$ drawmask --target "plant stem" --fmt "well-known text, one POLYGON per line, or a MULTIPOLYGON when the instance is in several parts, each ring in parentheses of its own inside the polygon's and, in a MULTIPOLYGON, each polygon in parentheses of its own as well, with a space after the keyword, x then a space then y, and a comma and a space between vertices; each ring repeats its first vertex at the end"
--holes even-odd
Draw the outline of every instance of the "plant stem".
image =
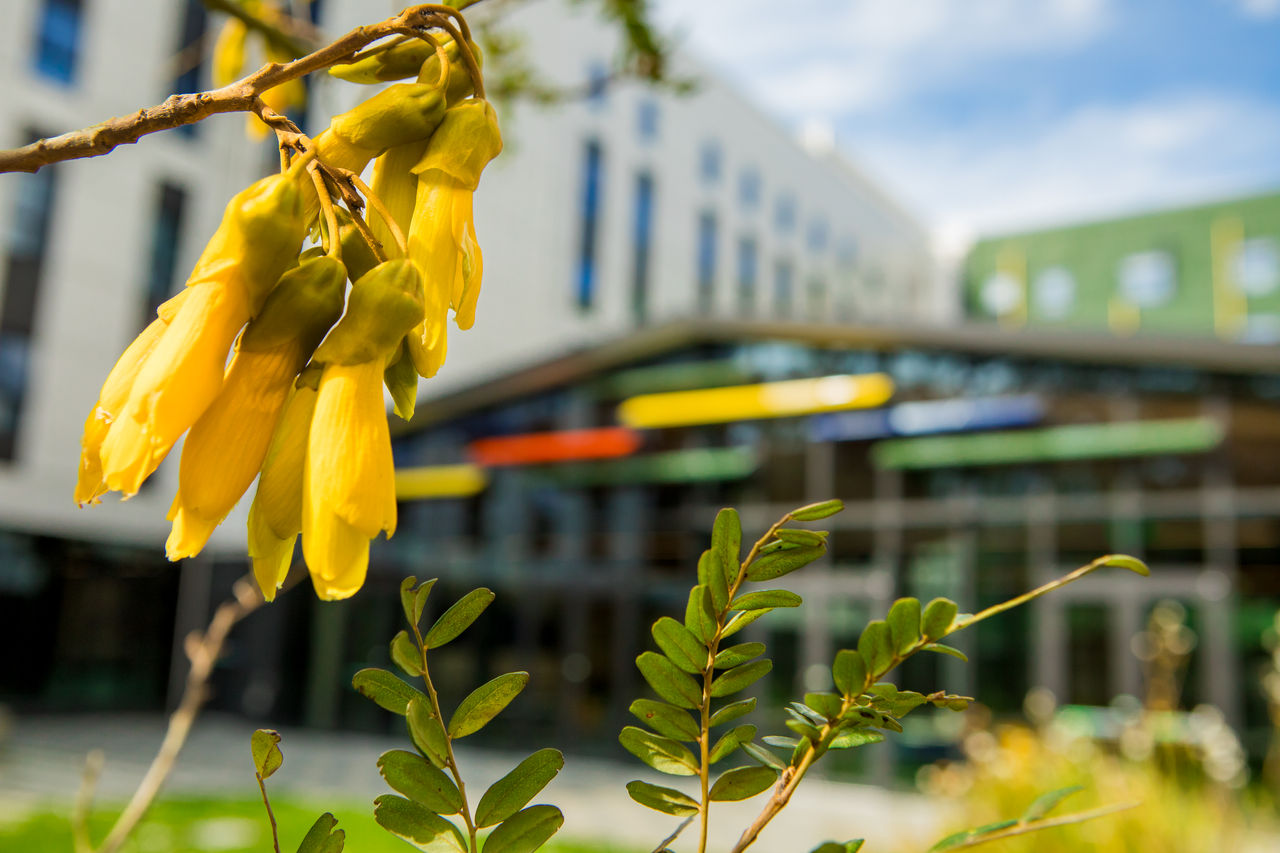
POLYGON ((957 618, 949 629, 940 636, 944 637, 998 614, 1019 606, 1075 581, 1105 566, 1116 555, 1104 555, 1062 577, 1049 582, 1035 589, 1007 601, 992 606, 970 616, 957 618))
POLYGON ((974 847, 979 845, 1049 828, 1074 824, 1137 807, 1140 803, 1135 801, 1104 806, 1090 810, 1057 817, 1017 824, 1009 828, 981 835, 948 848, 955 850, 974 847))
POLYGON ((267 815, 270 823, 272 835, 273 845, 275 853, 281 853, 279 844, 277 824, 273 814, 265 788, 264 781, 260 773, 255 772, 255 777, 259 785, 267 815))
POLYGON ((426 648, 417 624, 411 625, 421 654, 423 682, 435 716, 445 733, 446 755, 446 765, 454 779, 462 802, 461 814, 468 832, 470 853, 479 853, 477 834, 477 828, 472 821, 464 783, 457 764, 452 745, 453 738, 444 727, 444 722, 438 696, 430 677, 427 662, 426 648))

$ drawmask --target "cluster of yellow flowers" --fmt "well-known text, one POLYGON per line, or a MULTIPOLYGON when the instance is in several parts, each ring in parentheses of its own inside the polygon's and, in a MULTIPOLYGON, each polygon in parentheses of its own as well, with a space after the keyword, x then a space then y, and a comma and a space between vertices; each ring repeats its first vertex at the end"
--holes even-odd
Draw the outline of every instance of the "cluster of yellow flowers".
POLYGON ((433 376, 445 358, 447 311, 464 330, 473 324, 483 265, 472 222, 472 196, 484 167, 502 148, 493 107, 477 96, 455 43, 445 39, 443 52, 415 39, 334 70, 336 76, 364 83, 417 75, 418 82, 393 84, 334 120, 289 167, 248 187, 233 198, 182 292, 160 306, 157 317, 125 351, 107 378, 85 426, 75 499, 82 505, 95 503, 109 490, 132 496, 185 432, 178 487, 168 518, 174 523, 166 551, 171 560, 194 556, 258 477, 249 517, 249 551, 258 583, 270 601, 289 570, 298 535, 318 595, 324 599, 346 598, 365 582, 370 539, 396 528, 394 473, 382 388, 385 380, 401 416, 411 415, 419 376, 433 376), (372 192, 395 225, 372 218, 368 229, 381 245, 373 248, 346 213, 321 216, 323 184, 311 172, 313 160, 358 174, 373 160, 372 192), (301 250, 308 231, 321 236, 324 246, 301 250), (394 231, 409 234, 404 252, 394 231))

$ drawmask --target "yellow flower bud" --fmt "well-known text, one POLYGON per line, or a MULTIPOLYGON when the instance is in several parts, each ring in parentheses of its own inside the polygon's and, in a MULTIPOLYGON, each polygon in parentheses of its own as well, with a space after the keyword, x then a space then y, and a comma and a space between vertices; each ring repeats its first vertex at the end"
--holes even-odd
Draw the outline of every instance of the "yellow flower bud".
POLYGON ((377 362, 380 372, 405 334, 423 314, 423 289, 421 276, 413 264, 404 259, 385 261, 357 280, 351 289, 346 313, 315 352, 314 360, 319 363, 349 365, 377 362))
POLYGON ((477 188, 483 168, 502 151, 502 141, 495 111, 486 100, 467 100, 447 109, 435 132, 423 157, 412 171, 420 175, 431 170, 439 170, 472 192, 477 188))
POLYGON ((416 405, 417 390, 419 377, 405 342, 402 342, 401 346, 384 371, 384 382, 393 400, 395 413, 404 420, 410 420, 413 416, 416 405))
MULTIPOLYGON (((432 83, 440 78, 440 59, 434 47, 422 39, 412 39, 366 55, 358 62, 331 67, 328 73, 349 82, 370 85, 416 77, 418 83, 432 83)), ((450 61, 450 70, 445 101, 452 104, 472 95, 474 87, 465 65, 460 59, 456 41, 445 34, 437 37, 450 61)), ((473 41, 468 43, 479 66, 483 64, 482 52, 477 44, 473 41)))
POLYGON ((309 260, 286 273, 265 303, 261 315, 246 328, 217 397, 191 429, 182 452, 179 489, 168 517, 175 523, 166 548, 171 561, 195 555, 244 493, 262 466, 268 445, 296 377, 325 333, 341 314, 346 272, 340 261, 324 256, 309 260))
POLYGON ((316 388, 313 382, 318 380, 319 370, 309 370, 303 376, 288 402, 273 436, 263 463, 256 493, 248 516, 248 547, 255 577, 266 599, 270 601, 288 573, 296 539, 302 528, 302 502, 304 471, 309 431, 316 400, 316 388))
POLYGON ((375 155, 395 146, 425 139, 433 134, 445 114, 444 94, 431 83, 403 83, 390 86, 348 111, 333 118, 330 129, 334 135, 359 148, 372 150, 375 155))

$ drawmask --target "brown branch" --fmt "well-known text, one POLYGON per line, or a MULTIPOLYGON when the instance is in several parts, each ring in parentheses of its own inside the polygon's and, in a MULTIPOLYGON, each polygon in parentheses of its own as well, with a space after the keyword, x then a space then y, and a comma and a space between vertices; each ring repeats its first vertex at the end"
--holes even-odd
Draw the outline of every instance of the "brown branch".
POLYGON ((142 109, 128 116, 113 118, 87 128, 40 140, 19 148, 0 152, 0 172, 33 172, 52 163, 107 154, 120 145, 135 143, 144 135, 194 123, 215 114, 231 112, 253 111, 258 97, 269 89, 338 63, 378 40, 394 35, 416 35, 419 30, 440 27, 439 6, 420 5, 408 8, 395 17, 377 24, 357 28, 325 47, 287 64, 269 63, 250 75, 219 89, 201 93, 173 95, 157 106, 142 109))
POLYGON ((205 633, 194 632, 186 638, 185 648, 191 662, 184 691, 178 707, 171 717, 162 744, 141 782, 99 849, 97 853, 116 853, 147 811, 172 769, 178 755, 186 740, 196 716, 206 697, 207 683, 229 632, 233 626, 264 603, 255 583, 241 578, 233 587, 234 598, 219 605, 205 633))

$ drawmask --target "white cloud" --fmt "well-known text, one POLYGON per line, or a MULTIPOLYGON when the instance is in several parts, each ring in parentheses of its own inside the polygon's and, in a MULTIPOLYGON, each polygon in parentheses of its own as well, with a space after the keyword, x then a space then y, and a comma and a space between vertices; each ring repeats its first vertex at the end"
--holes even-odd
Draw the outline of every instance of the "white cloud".
POLYGON ((1280 105, 1244 98, 1197 94, 1151 100, 1128 106, 1088 106, 1041 125, 987 125, 926 137, 864 137, 856 156, 927 218, 941 239, 952 243, 958 234, 1000 232, 1086 219, 1255 191, 1267 183, 1280 183, 1280 165, 1273 156, 1280 147, 1280 105))
POLYGON ((659 0, 657 8, 663 26, 687 34, 693 50, 739 75, 765 104, 789 118, 827 117, 870 109, 985 63, 1009 57, 1071 49, 1101 34, 1111 22, 1110 0, 961 0, 802 0, 785 5, 754 0, 704 0, 695 4, 677 0, 659 0))
POLYGON ((1280 17, 1280 0, 1234 0, 1238 10, 1246 17, 1265 20, 1280 17))

